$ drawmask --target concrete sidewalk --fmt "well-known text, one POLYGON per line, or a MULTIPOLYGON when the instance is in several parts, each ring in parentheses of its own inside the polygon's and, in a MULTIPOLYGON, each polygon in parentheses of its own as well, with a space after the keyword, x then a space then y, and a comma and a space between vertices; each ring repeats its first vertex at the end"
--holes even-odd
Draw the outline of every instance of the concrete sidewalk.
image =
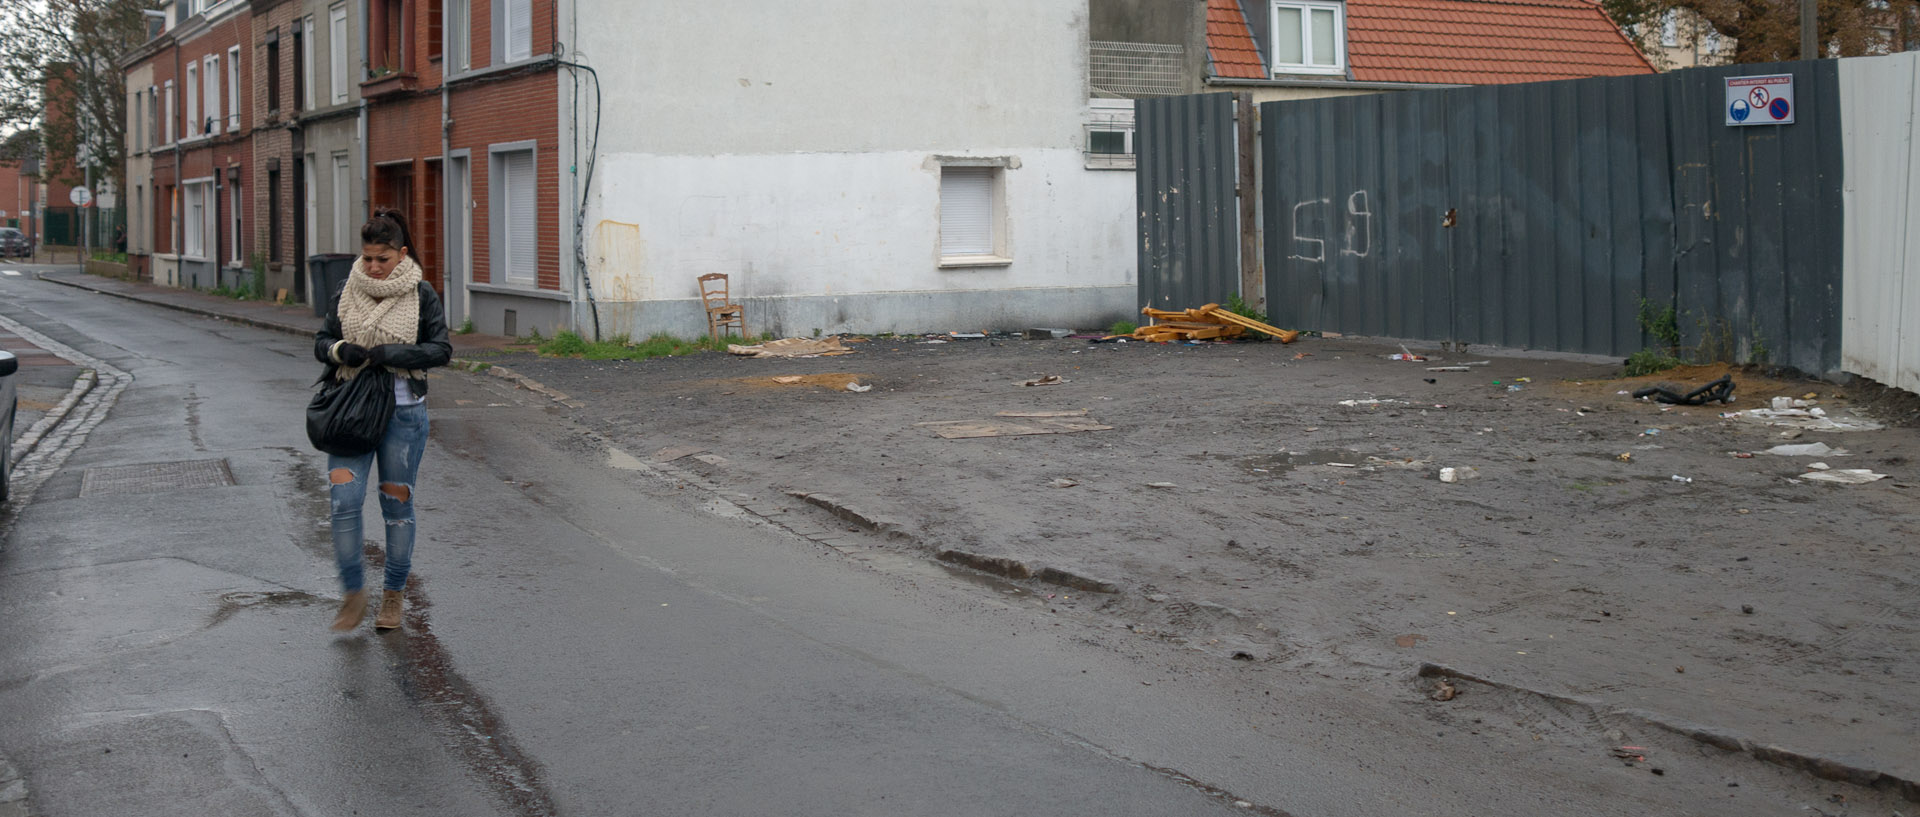
MULTIPOLYGON (((291 334, 310 336, 320 327, 321 321, 310 304, 288 306, 262 301, 244 301, 197 291, 104 277, 77 272, 39 273, 38 279, 149 304, 291 334)), ((517 338, 469 333, 450 335, 456 357, 486 350, 499 350, 519 343, 517 338)))

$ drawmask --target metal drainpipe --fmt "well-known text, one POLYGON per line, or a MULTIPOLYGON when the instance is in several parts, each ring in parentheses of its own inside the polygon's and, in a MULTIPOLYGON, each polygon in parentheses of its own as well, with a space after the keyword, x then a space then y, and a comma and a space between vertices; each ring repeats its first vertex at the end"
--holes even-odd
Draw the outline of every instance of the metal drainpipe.
MULTIPOLYGON (((363 94, 358 99, 357 127, 359 146, 358 174, 362 185, 362 213, 371 216, 371 184, 369 174, 368 103, 363 94)), ((358 63, 361 78, 367 77, 370 70, 369 54, 370 44, 368 25, 368 0, 361 0, 356 6, 361 46, 358 63)), ((349 78, 350 87, 357 83, 349 78)), ((336 232, 341 228, 336 225, 336 232)))
MULTIPOLYGON (((453 68, 452 61, 447 54, 443 33, 442 50, 442 72, 440 90, 442 114, 440 166, 442 170, 442 186, 439 192, 441 202, 438 256, 443 266, 443 273, 450 265, 450 248, 447 236, 447 226, 454 218, 465 216, 466 201, 458 203, 460 216, 454 215, 450 192, 453 179, 450 162, 452 121, 450 117, 450 94, 447 76, 453 68)), ((470 319, 470 305, 466 301, 469 289, 460 281, 460 312, 462 319, 470 319)), ((448 313, 447 317, 451 322, 453 299, 450 293, 443 293, 443 307, 448 313)), ((446 278, 449 289, 456 283, 451 275, 446 278)), ((472 271, 463 269, 463 273, 470 277, 472 271)))
MULTIPOLYGON (((169 231, 172 237, 172 249, 175 256, 175 276, 176 282, 182 277, 183 269, 182 252, 184 221, 180 213, 183 194, 181 187, 182 175, 184 171, 181 151, 178 138, 174 138, 172 144, 176 167, 174 193, 169 199, 170 211, 169 231)), ((177 96, 184 110, 184 85, 181 81, 183 69, 180 56, 180 45, 176 37, 172 47, 175 60, 174 82, 181 91, 177 96)), ((177 137, 182 134, 172 132, 172 112, 170 109, 168 126, 171 136, 177 137)))

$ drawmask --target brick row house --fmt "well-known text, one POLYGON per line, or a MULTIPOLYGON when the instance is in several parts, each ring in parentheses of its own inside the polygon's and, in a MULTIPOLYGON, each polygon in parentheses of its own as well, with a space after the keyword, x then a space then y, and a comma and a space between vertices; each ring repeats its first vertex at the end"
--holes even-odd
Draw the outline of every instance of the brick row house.
POLYGON ((134 266, 157 283, 205 289, 249 283, 262 270, 265 291, 311 302, 328 298, 307 260, 321 254, 359 252, 359 228, 373 208, 390 206, 406 211, 415 233, 415 252, 459 323, 473 298, 485 300, 500 317, 527 312, 526 328, 566 326, 567 297, 558 294, 557 97, 550 1, 520 0, 173 0, 160 4, 150 40, 121 59, 128 90, 128 190, 139 203, 130 206, 129 250, 134 266))

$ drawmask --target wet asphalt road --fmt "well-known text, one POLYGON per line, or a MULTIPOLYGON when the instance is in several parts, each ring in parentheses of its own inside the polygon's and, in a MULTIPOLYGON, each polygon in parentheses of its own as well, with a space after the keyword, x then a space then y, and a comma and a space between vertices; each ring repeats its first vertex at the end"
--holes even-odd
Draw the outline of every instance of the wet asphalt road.
POLYGON ((534 396, 482 378, 443 375, 432 386, 433 434, 417 494, 422 524, 408 629, 392 634, 327 632, 337 587, 329 554, 320 458, 306 446, 299 415, 316 369, 304 340, 13 277, 0 280, 0 316, 114 372, 79 409, 27 500, 0 513, 0 752, 23 771, 42 815, 657 814, 1244 814, 1229 798, 1130 759, 1133 750, 1080 737, 1132 721, 1149 744, 1153 715, 1119 710, 1083 723, 1087 694, 1138 683, 1112 656, 1053 633, 1033 632, 1033 617, 982 592, 962 593, 940 576, 883 575, 772 530, 662 497, 657 476, 607 466, 607 452, 549 415, 534 396), (1021 704, 995 696, 1028 692, 1021 704))

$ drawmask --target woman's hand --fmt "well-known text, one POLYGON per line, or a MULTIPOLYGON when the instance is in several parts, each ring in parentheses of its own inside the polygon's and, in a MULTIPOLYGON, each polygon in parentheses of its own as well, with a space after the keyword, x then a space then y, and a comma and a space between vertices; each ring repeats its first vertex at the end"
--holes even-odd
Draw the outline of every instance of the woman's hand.
POLYGON ((362 346, 348 342, 342 342, 336 346, 333 352, 334 357, 342 364, 349 367, 356 367, 367 363, 370 357, 369 350, 362 346))

